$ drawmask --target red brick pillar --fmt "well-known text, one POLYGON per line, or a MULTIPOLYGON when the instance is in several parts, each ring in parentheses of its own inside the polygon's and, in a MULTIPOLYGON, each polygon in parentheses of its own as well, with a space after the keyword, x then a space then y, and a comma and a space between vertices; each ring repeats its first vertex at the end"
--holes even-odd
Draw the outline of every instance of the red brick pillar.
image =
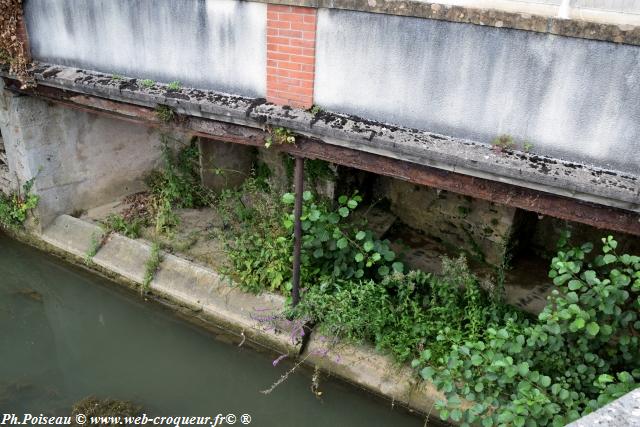
POLYGON ((316 8, 268 4, 267 9, 267 100, 272 103, 306 109, 313 105, 313 93, 315 70, 316 8))

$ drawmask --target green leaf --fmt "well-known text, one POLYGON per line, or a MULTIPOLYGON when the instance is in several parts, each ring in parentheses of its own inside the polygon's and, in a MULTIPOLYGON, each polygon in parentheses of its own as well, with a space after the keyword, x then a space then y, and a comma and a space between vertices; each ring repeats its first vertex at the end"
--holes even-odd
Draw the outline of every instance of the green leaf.
POLYGON ((294 194, 290 193, 285 193, 282 197, 282 202, 285 204, 290 205, 294 203, 295 199, 295 198, 294 194))
POLYGON ((383 277, 388 275, 389 273, 389 268, 386 266, 381 266, 378 270, 378 274, 383 277))
POLYGON ((336 243, 336 247, 337 245, 338 249, 343 249, 347 247, 348 246, 348 242, 346 238, 342 237, 344 238, 340 238, 336 243))
POLYGON ((474 366, 478 366, 482 364, 483 363, 483 359, 480 355, 476 354, 475 354, 471 356, 471 362, 474 366))
POLYGON ((541 376, 539 380, 539 384, 544 387, 549 387, 551 384, 551 378, 547 376, 541 376))
POLYGON ((349 216, 349 209, 346 207, 340 207, 338 211, 339 215, 345 218, 349 216))
POLYGON ((572 279, 574 280, 570 280, 568 286, 570 290, 574 291, 580 289, 583 285, 583 283, 579 280, 578 280, 572 279))
MULTIPOLYGON (((366 252, 370 252, 374 247, 374 243, 371 241, 366 241, 363 246, 363 247, 366 252)), ((379 257, 379 254, 378 255, 379 257)))
POLYGON ((592 270, 588 270, 583 273, 584 278, 587 283, 587 284, 592 286, 596 284, 598 282, 596 274, 596 272, 592 270))
POLYGON ((345 204, 347 202, 348 198, 347 196, 343 195, 339 197, 338 202, 341 204, 345 204))
POLYGON ((304 191, 303 194, 303 200, 305 201, 309 201, 313 199, 313 196, 311 192, 309 191, 304 191))
POLYGON ((319 220, 319 219, 321 215, 320 211, 316 210, 312 210, 309 215, 309 220, 314 222, 319 220))
POLYGON ((324 252, 322 248, 318 248, 313 252, 313 256, 316 258, 321 258, 324 254, 324 252))
POLYGON ((582 318, 576 318, 570 325, 570 330, 571 328, 574 332, 581 329, 585 327, 585 320, 582 318))
POLYGON ((493 419, 490 417, 484 417, 482 421, 482 426, 485 427, 492 427, 493 425, 493 419))
POLYGON ((352 199, 350 199, 347 203, 348 208, 353 210, 354 209, 358 206, 358 202, 352 199))
POLYGON ((356 262, 362 262, 364 258, 364 255, 361 253, 357 253, 354 258, 356 262))
POLYGON ((392 265, 392 267, 394 271, 399 273, 403 273, 404 269, 404 264, 400 262, 394 262, 392 265))
POLYGON ((555 277, 553 280, 553 283, 558 286, 560 286, 567 282, 572 276, 571 274, 567 273, 555 277))
POLYGON ((525 376, 528 374, 529 370, 529 364, 526 362, 521 362, 518 366, 518 372, 521 376, 525 376))
POLYGON ((435 371, 434 369, 428 366, 424 368, 423 368, 420 373, 423 379, 427 380, 431 380, 435 371))
POLYGON ((596 336, 598 333, 600 329, 598 323, 594 322, 590 322, 586 327, 586 331, 592 336, 596 336))
POLYGON ((461 420, 462 418, 462 412, 460 409, 456 408, 457 409, 452 410, 450 416, 452 420, 457 422, 461 420))
POLYGON ((363 240, 366 236, 366 232, 363 231, 359 231, 355 236, 356 240, 363 240))
POLYGON ((605 254, 603 258, 603 262, 606 264, 610 264, 616 261, 617 259, 617 257, 615 255, 611 254, 605 254))

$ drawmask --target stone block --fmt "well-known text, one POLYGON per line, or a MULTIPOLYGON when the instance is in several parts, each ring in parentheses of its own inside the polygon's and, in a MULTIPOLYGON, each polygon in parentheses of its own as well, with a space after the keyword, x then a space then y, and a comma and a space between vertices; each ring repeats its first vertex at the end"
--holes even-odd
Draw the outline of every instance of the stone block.
POLYGON ((494 265, 499 265, 504 257, 515 223, 517 209, 470 197, 385 177, 380 180, 380 192, 391 201, 391 209, 403 223, 422 232, 440 242, 451 252, 464 252, 472 258, 494 265))
POLYGON ((214 139, 199 138, 201 176, 203 185, 208 188, 218 192, 228 188, 235 188, 239 187, 250 173, 255 161, 256 153, 253 147, 237 144, 213 140, 214 139))

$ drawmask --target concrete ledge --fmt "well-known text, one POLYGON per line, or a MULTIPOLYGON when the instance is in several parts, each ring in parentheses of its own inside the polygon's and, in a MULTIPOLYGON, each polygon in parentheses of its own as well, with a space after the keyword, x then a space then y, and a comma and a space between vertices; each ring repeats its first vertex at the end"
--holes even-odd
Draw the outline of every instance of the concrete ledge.
POLYGON ((637 15, 601 11, 597 13, 587 14, 588 20, 560 18, 556 15, 551 16, 547 10, 557 10, 558 6, 550 6, 521 3, 508 9, 518 8, 518 10, 507 10, 495 2, 485 2, 483 6, 488 5, 494 8, 453 5, 429 1, 415 0, 251 0, 266 3, 321 8, 338 9, 440 20, 501 28, 506 28, 552 34, 562 36, 636 45, 640 45, 640 30, 637 15))
MULTIPOLYGON (((315 115, 303 110, 269 104, 263 99, 254 99, 189 88, 170 90, 164 85, 156 85, 148 90, 137 85, 137 79, 114 79, 102 73, 40 63, 35 65, 34 72, 40 85, 114 100, 151 108, 169 104, 177 113, 261 129, 268 125, 286 127, 301 134, 321 139, 325 143, 480 178, 497 181, 585 201, 632 211, 640 212, 640 177, 626 173, 599 168, 594 166, 517 151, 498 153, 486 144, 436 134, 426 131, 401 127, 334 113, 324 112, 315 115)), ((84 95, 69 94, 69 101, 82 104, 84 95)))
POLYGON ((438 414, 433 408, 434 403, 445 397, 431 384, 420 380, 414 371, 406 365, 400 365, 390 357, 379 353, 371 346, 341 343, 329 344, 325 338, 314 333, 311 338, 302 356, 315 365, 332 374, 345 379, 356 385, 374 393, 391 399, 398 404, 411 408, 424 414, 438 414))
MULTIPOLYGON (((264 317, 282 313, 285 306, 285 299, 278 295, 266 293, 255 295, 242 292, 230 282, 225 280, 214 271, 174 255, 163 253, 163 260, 150 285, 150 292, 201 313, 218 325, 244 335, 245 337, 282 353, 297 356, 300 350, 300 343, 292 340, 289 333, 290 326, 285 322, 280 322, 275 326, 264 321, 264 317)), ((113 233, 92 260, 97 266, 139 285, 143 284, 145 273, 145 265, 151 253, 151 245, 139 240, 135 240, 113 233)), ((90 247, 93 238, 102 236, 102 230, 97 226, 67 215, 61 215, 43 232, 41 237, 45 242, 63 251, 80 258, 84 257, 90 247)))
MULTIPOLYGON (((391 357, 378 353, 372 346, 333 343, 329 346, 324 337, 312 334, 304 353, 300 354, 300 343, 292 341, 290 335, 291 325, 284 320, 276 320, 268 325, 261 319, 282 313, 286 302, 282 296, 268 293, 256 295, 243 292, 212 270, 174 255, 163 253, 163 260, 150 285, 151 292, 172 302, 187 307, 209 319, 218 326, 242 334, 248 339, 294 357, 300 356, 307 364, 316 365, 335 376, 394 402, 425 414, 432 412, 434 402, 442 397, 433 386, 420 380, 409 366, 397 364, 391 357)), ((113 232, 93 259, 94 264, 119 277, 140 285, 144 279, 145 265, 151 251, 151 245, 143 241, 130 239, 113 232)), ((43 241, 61 251, 80 258, 84 257, 91 245, 92 239, 101 237, 103 232, 98 226, 67 215, 61 215, 39 236, 43 241)))
POLYGON ((640 388, 631 392, 588 415, 567 425, 567 427, 589 427, 593 426, 614 427, 636 427, 640 425, 640 388))

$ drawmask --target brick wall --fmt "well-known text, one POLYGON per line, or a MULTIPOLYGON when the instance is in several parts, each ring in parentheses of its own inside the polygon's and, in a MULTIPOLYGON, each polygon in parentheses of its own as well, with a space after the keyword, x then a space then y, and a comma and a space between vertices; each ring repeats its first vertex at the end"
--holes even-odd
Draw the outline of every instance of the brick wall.
POLYGON ((276 104, 292 106, 305 109, 313 106, 313 93, 315 69, 316 9, 312 8, 268 4, 267 11, 267 100, 276 104))

